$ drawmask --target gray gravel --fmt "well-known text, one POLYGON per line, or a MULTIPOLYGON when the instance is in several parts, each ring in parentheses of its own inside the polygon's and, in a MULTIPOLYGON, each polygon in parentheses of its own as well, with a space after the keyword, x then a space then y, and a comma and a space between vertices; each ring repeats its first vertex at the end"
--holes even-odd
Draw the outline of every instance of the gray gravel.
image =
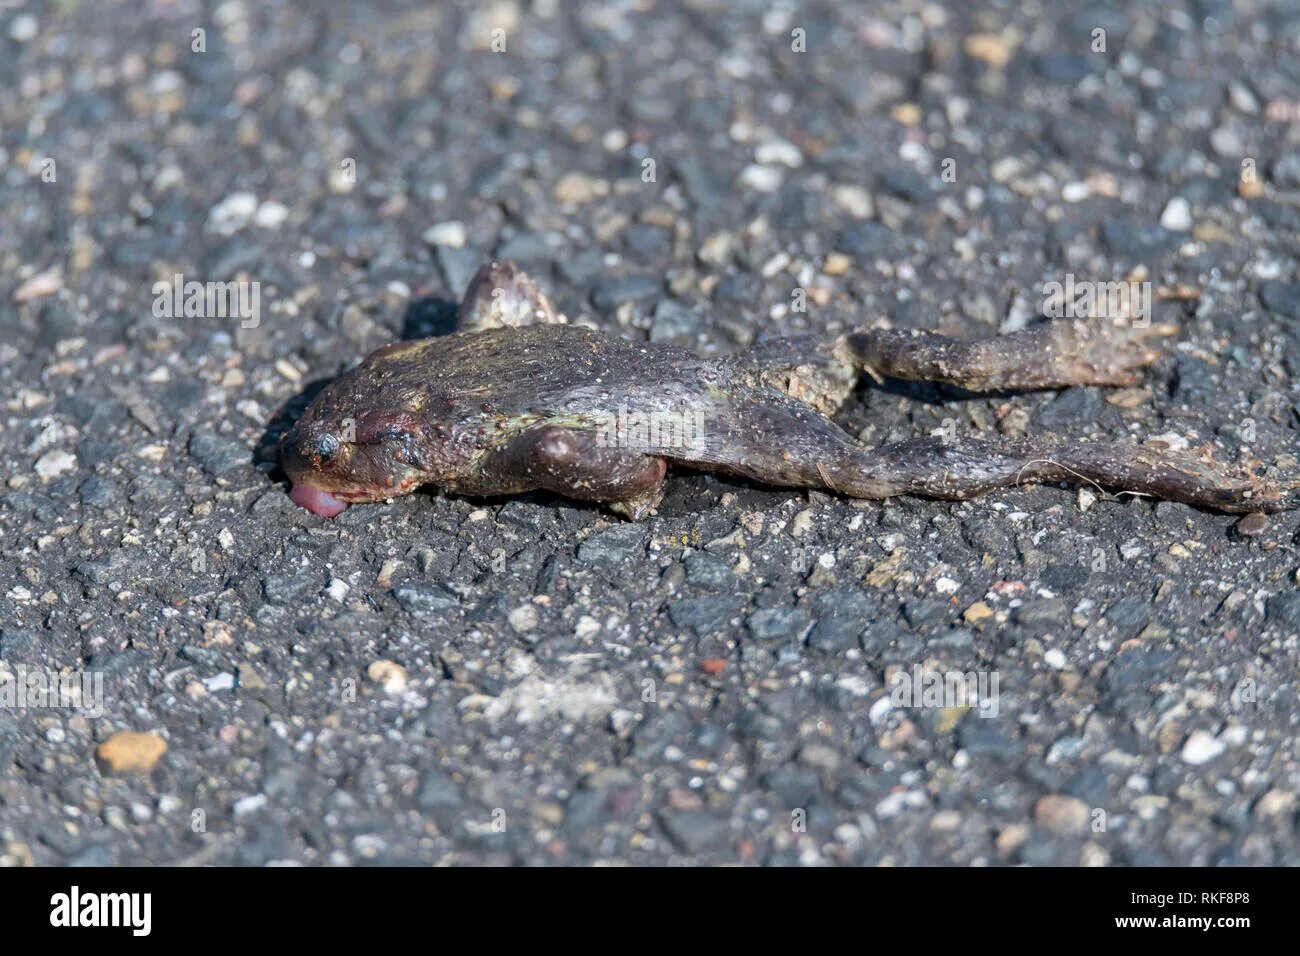
POLYGON ((0 6, 0 685, 24 673, 102 676, 103 710, 0 706, 0 864, 753 862, 768 863, 1298 864, 1297 515, 1251 523, 1175 505, 1032 487, 961 504, 906 499, 870 504, 692 474, 674 476, 659 514, 639 526, 545 495, 486 502, 421 493, 323 521, 291 505, 268 450, 319 384, 386 341, 443 330, 469 274, 492 255, 533 270, 569 317, 625 335, 725 352, 774 334, 835 331, 870 320, 973 336, 1021 326, 1041 312, 1044 281, 1139 276, 1200 294, 1156 301, 1156 320, 1181 323, 1180 342, 1137 389, 973 398, 932 386, 863 388, 840 420, 871 444, 940 429, 1212 444, 1223 461, 1293 457, 1299 425, 1300 23, 1295 3, 1171 2, 1160 13, 1105 4, 825 3, 341 3, 326 13, 272 2, 0 6), (155 281, 258 281, 261 320, 155 315, 155 281), (996 716, 971 701, 894 701, 895 676, 949 671, 997 680, 996 716))

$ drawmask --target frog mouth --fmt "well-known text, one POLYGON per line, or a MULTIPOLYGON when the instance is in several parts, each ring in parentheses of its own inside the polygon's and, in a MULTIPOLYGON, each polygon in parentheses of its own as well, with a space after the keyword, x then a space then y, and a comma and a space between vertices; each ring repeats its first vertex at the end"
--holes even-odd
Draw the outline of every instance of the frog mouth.
POLYGON ((290 491, 289 496, 292 501, 299 506, 322 517, 331 518, 340 513, 347 507, 347 503, 335 495, 311 485, 299 483, 295 483, 290 491))
POLYGON ((299 506, 321 517, 331 518, 338 515, 352 503, 364 503, 384 499, 385 495, 362 490, 354 491, 329 491, 310 484, 302 483, 294 483, 289 493, 290 499, 299 506))

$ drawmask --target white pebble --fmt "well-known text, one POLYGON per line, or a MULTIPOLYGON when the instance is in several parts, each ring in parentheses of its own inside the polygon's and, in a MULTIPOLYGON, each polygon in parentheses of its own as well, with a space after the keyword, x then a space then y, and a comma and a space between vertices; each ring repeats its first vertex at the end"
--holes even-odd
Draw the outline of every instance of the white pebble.
POLYGON ((463 248, 468 240, 468 231, 464 223, 459 221, 449 221, 433 225, 423 233, 422 238, 427 245, 455 248, 463 248))
POLYGON ((776 167, 751 164, 744 169, 740 177, 741 184, 746 187, 764 193, 776 191, 783 184, 783 173, 776 167))
POLYGON ((836 185, 831 193, 834 204, 856 218, 867 219, 874 214, 874 204, 870 194, 864 187, 853 185, 836 185))
POLYGON ((1171 231, 1186 231, 1190 229, 1193 223, 1190 203, 1184 197, 1175 197, 1170 200, 1161 216, 1160 221, 1161 226, 1171 231))
POLYGON ((43 455, 36 463, 35 470, 42 479, 50 479, 63 474, 75 468, 76 464, 76 456, 66 451, 56 450, 43 455))
POLYGON ((266 794, 257 794, 252 796, 246 797, 233 802, 232 809, 235 817, 243 817, 256 812, 268 804, 268 798, 266 794))
POLYGON ((229 195, 209 211, 208 220, 208 228, 219 235, 228 236, 247 226, 257 212, 259 205, 257 197, 252 192, 237 192, 229 195))
POLYGON ((223 672, 214 676, 204 680, 203 684, 209 692, 216 692, 230 690, 234 688, 235 684, 235 679, 233 674, 229 672, 223 672))
POLYGON ((1044 656, 1045 663, 1050 667, 1056 670, 1061 670, 1066 666, 1067 660, 1066 655, 1060 649, 1054 648, 1047 651, 1044 656))
POLYGON ((1067 184, 1062 188, 1061 195, 1062 200, 1068 203, 1078 203, 1088 198, 1091 194, 1091 190, 1087 183, 1075 181, 1067 184))
POLYGON ((28 42, 37 36, 39 27, 38 22, 35 17, 29 14, 20 14, 13 19, 9 25, 8 36, 13 40, 20 43, 28 42))
POLYGON ((281 203, 273 201, 268 201, 260 204, 256 211, 254 218, 255 224, 263 228, 273 229, 284 223, 288 217, 289 213, 288 207, 281 203))
POLYGON ((1226 749, 1225 745, 1208 732, 1199 730, 1192 733, 1184 744, 1181 755, 1184 761, 1193 765, 1202 765, 1221 755, 1226 749))
POLYGON ((756 149, 755 158, 758 164, 767 166, 780 164, 791 168, 797 168, 803 164, 803 156, 799 149, 788 141, 780 138, 776 138, 762 144, 756 149))
POLYGON ((525 604, 512 610, 508 616, 509 623, 517 632, 524 633, 532 630, 538 626, 538 611, 532 604, 525 604))

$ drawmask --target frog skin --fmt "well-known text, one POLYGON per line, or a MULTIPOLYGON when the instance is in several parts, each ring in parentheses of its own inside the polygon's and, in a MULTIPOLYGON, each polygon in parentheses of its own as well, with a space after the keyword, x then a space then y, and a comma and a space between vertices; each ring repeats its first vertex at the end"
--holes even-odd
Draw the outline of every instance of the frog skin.
POLYGON ((1060 320, 984 340, 962 341, 924 332, 858 329, 829 341, 807 336, 764 341, 745 354, 706 358, 678 346, 628 340, 564 322, 532 279, 510 263, 493 262, 480 269, 464 295, 455 334, 386 345, 325 387, 282 441, 281 458, 295 504, 331 518, 351 503, 386 500, 428 484, 468 496, 500 496, 540 490, 598 503, 633 521, 648 516, 661 501, 668 464, 736 475, 767 485, 818 488, 865 500, 907 495, 958 500, 1029 482, 1077 482, 1228 512, 1269 512, 1300 505, 1300 481, 1231 473, 1207 459, 1137 445, 1066 440, 1045 436, 999 442, 931 435, 869 449, 828 418, 851 395, 861 376, 948 383, 975 392, 1049 389, 1078 385, 1133 386, 1176 326, 1092 319, 1060 320))

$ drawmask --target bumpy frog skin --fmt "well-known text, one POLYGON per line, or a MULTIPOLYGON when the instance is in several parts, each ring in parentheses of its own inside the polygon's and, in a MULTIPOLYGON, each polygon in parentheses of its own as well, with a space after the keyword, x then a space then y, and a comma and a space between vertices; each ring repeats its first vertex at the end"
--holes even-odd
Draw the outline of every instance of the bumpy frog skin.
POLYGON ((972 391, 1043 389, 1080 385, 1129 386, 1159 354, 1158 343, 1176 327, 1091 320, 1058 321, 1010 334, 967 343, 928 333, 860 329, 828 342, 807 336, 763 342, 746 355, 704 358, 682 347, 630 341, 564 323, 532 280, 510 263, 492 263, 479 270, 464 297, 454 335, 385 345, 325 388, 282 440, 282 461, 296 504, 330 518, 352 503, 389 499, 428 484, 470 496, 498 496, 543 489, 581 500, 603 502, 627 519, 642 519, 660 503, 668 463, 733 474, 771 485, 821 488, 852 497, 879 499, 901 494, 957 500, 1028 482, 1079 482, 1230 512, 1278 511, 1300 505, 1300 483, 1230 475, 1210 462, 1140 446, 1034 438, 1003 442, 928 436, 870 449, 827 418, 851 395, 860 375, 950 383, 972 391))

